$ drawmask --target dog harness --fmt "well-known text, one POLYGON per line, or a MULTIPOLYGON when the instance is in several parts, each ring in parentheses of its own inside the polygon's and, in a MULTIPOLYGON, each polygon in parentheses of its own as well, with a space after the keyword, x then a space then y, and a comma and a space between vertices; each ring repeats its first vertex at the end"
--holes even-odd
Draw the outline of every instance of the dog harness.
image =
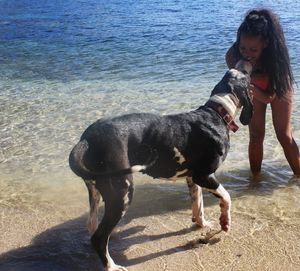
POLYGON ((220 116, 223 120, 229 129, 235 133, 239 128, 239 127, 235 122, 233 118, 221 104, 210 100, 206 102, 205 106, 209 107, 216 111, 220 116))

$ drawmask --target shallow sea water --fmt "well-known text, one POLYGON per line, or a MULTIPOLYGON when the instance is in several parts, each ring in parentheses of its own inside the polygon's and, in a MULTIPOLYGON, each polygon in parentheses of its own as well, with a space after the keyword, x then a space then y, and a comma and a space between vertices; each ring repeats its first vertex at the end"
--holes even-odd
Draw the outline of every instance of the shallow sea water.
MULTIPOLYGON (((0 270, 65 270, 95 270, 99 263, 89 244, 89 239, 85 227, 88 205, 87 193, 83 184, 68 168, 68 156, 71 149, 87 126, 98 118, 133 112, 150 112, 166 114, 193 110, 206 101, 213 87, 221 78, 226 70, 224 55, 227 49, 234 40, 237 27, 248 9, 255 6, 270 6, 280 15, 289 48, 296 82, 294 98, 293 132, 296 142, 300 145, 300 105, 299 101, 300 59, 299 5, 292 1, 249 1, 245 3, 232 3, 180 1, 126 1, 126 5, 121 1, 16 1, 0 1, 0 212, 0 270)), ((174 265, 189 264, 188 255, 180 242, 187 243, 198 235, 197 231, 184 231, 191 227, 188 192, 183 179, 175 183, 157 180, 139 174, 135 176, 136 191, 133 205, 117 230, 118 234, 112 240, 113 255, 123 264, 128 265, 134 270, 175 270, 174 265), (173 255, 180 255, 181 262, 173 255)), ((233 225, 236 229, 236 235, 241 235, 247 226, 250 237, 263 230, 284 227, 291 230, 291 234, 286 236, 287 240, 294 236, 293 227, 300 226, 299 203, 299 180, 294 178, 274 134, 270 114, 268 110, 263 171, 259 182, 252 182, 247 157, 248 129, 240 124, 240 130, 231 136, 231 149, 227 159, 217 173, 219 180, 230 193, 233 201, 233 225)), ((205 193, 206 215, 217 225, 219 213, 216 199, 205 193)), ((207 262, 198 262, 195 249, 190 253, 196 257, 190 260, 190 270, 208 270, 216 268, 207 262)), ((299 264, 298 242, 293 247, 294 254, 288 253, 292 270, 299 264)), ((279 254, 269 254, 266 259, 275 259, 279 254)), ((212 246, 202 253, 212 253, 212 246)), ((225 236, 228 243, 237 241, 225 236)), ((259 270, 258 266, 253 263, 253 270, 259 270)))

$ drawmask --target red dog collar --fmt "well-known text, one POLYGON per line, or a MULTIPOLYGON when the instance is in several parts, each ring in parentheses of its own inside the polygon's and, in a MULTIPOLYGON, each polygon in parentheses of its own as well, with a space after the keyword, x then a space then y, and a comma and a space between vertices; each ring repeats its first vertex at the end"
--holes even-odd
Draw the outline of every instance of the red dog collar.
POLYGON ((205 105, 215 110, 220 116, 226 124, 229 129, 235 133, 239 128, 237 124, 235 122, 233 118, 222 105, 216 102, 212 101, 209 100, 205 105))

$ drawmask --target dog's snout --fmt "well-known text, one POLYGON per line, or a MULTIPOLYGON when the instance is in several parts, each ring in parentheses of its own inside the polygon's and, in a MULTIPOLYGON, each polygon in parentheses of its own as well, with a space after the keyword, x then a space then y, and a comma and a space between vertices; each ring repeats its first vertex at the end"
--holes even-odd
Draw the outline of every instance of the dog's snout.
POLYGON ((229 71, 230 77, 236 79, 236 80, 240 80, 246 77, 244 73, 236 69, 230 69, 229 71))
POLYGON ((252 68, 253 68, 251 63, 247 60, 245 59, 241 59, 236 63, 235 68, 236 69, 246 74, 250 74, 249 75, 252 73, 252 68))

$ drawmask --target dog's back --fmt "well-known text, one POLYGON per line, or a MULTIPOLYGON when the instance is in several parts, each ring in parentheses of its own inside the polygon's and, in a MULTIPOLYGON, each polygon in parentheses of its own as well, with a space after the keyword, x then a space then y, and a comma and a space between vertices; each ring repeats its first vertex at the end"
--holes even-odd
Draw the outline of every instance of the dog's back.
POLYGON ((211 109, 203 107, 198 108, 200 109, 187 113, 162 116, 146 113, 136 113, 108 119, 102 119, 97 121, 87 128, 83 134, 80 141, 72 151, 70 157, 70 165, 72 169, 76 174, 85 179, 94 179, 97 174, 100 175, 109 172, 118 171, 122 170, 121 166, 128 168, 134 165, 142 165, 147 164, 155 152, 157 161, 143 171, 154 178, 171 178, 176 175, 176 171, 183 171, 184 169, 196 171, 200 174, 208 174, 213 173, 225 158, 229 145, 229 141, 228 131, 224 125, 219 125, 222 121, 216 114, 212 114, 211 109), (178 155, 184 156, 184 161, 180 163, 177 160, 179 159, 178 155))

